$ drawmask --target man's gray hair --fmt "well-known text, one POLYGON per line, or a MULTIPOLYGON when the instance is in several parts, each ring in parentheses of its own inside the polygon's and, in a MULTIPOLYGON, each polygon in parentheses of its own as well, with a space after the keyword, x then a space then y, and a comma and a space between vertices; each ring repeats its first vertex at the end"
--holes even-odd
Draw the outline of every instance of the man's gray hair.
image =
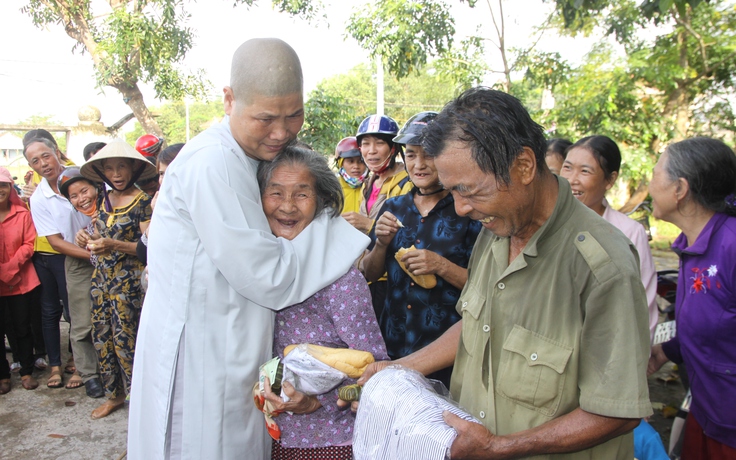
POLYGON ((259 95, 269 97, 278 97, 303 92, 303 79, 300 61, 296 53, 292 47, 282 40, 274 38, 259 38, 246 41, 235 51, 232 61, 230 83, 235 100, 250 104, 254 95, 259 95))
POLYGON ((329 213, 332 218, 339 217, 342 213, 344 202, 342 189, 336 175, 329 167, 326 158, 317 152, 293 146, 289 146, 272 161, 262 161, 258 166, 257 177, 261 195, 263 195, 267 186, 271 179, 275 170, 282 166, 304 166, 315 180, 315 186, 317 209, 315 217, 320 215, 325 209, 330 209, 329 213))
POLYGON ((24 145, 23 153, 25 158, 27 159, 27 155, 26 153, 29 146, 33 144, 38 142, 43 144, 52 150, 52 151, 56 156, 58 148, 57 145, 48 139, 43 137, 36 137, 28 140, 24 145))

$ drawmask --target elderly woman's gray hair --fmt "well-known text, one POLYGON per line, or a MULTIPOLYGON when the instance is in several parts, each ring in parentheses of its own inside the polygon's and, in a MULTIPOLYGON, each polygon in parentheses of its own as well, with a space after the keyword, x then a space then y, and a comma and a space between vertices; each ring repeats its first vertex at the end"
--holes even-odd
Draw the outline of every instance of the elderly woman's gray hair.
POLYGON ((341 186, 334 172, 329 168, 326 158, 322 155, 313 151, 293 146, 289 146, 273 160, 269 162, 264 161, 259 164, 257 175, 260 192, 262 196, 275 170, 282 166, 304 166, 314 178, 315 185, 317 212, 315 217, 320 215, 324 210, 329 209, 330 217, 336 217, 340 216, 343 208, 344 200, 341 186))

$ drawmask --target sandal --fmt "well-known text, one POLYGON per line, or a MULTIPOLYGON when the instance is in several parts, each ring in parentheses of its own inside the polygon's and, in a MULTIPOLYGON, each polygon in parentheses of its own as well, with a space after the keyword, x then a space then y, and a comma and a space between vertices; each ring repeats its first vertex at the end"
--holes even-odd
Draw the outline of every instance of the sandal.
POLYGON ((51 371, 51 375, 47 381, 47 388, 59 388, 63 387, 63 383, 61 371, 57 367, 57 369, 51 371))
POLYGON ((75 372, 67 383, 65 387, 67 389, 74 389, 82 387, 84 383, 79 373, 75 372))

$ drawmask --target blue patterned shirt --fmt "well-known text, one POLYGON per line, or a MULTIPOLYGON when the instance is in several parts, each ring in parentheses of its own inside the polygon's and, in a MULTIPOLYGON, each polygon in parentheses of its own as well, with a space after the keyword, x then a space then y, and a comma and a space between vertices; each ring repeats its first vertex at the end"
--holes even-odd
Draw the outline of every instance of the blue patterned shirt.
MULTIPOLYGON (((387 248, 385 266, 388 275, 387 294, 384 309, 378 318, 389 356, 393 359, 398 359, 424 347, 436 339, 460 319, 455 307, 461 291, 439 276, 436 287, 428 290, 417 285, 400 267, 394 256, 401 247, 408 248, 413 245, 418 249, 426 249, 434 252, 461 267, 466 268, 473 246, 481 228, 481 224, 466 217, 460 217, 455 213, 454 200, 451 193, 439 201, 426 217, 422 217, 414 203, 416 188, 409 193, 387 200, 378 214, 378 219, 386 210, 396 216, 403 224, 387 248)), ((372 240, 371 249, 375 241, 375 229, 370 234, 372 240)))

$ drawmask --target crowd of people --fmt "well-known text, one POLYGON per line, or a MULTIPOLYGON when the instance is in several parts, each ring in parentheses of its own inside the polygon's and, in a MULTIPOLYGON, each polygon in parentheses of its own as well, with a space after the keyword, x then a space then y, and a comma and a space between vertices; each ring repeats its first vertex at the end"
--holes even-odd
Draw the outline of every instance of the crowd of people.
MULTIPOLYGON (((623 159, 618 144, 608 136, 594 135, 575 141, 548 138, 515 97, 487 88, 471 88, 437 112, 419 112, 400 127, 389 115, 372 114, 336 146, 333 161, 296 140, 304 119, 301 64, 294 50, 279 39, 254 39, 241 44, 233 56, 230 83, 224 90, 225 118, 186 144, 164 147, 162 139, 146 134, 133 146, 119 140, 87 145, 81 167, 72 165, 46 130, 32 130, 24 137, 24 153, 34 173, 19 190, 9 172, 0 167, 0 335, 9 337, 14 364, 0 358, 0 395, 10 391, 10 369, 19 371, 24 389, 38 388, 33 368, 49 366, 48 388, 84 388, 91 398, 107 398, 90 416, 103 418, 129 401, 128 458, 354 459, 355 411, 378 409, 339 399, 337 388, 317 394, 262 378, 261 365, 301 344, 368 352, 377 361, 342 383, 363 385, 387 367, 397 365, 443 383, 457 408, 434 421, 454 433, 446 445, 434 439, 406 458, 610 458, 667 458, 661 445, 642 450, 642 419, 652 414, 646 377, 669 360, 686 365, 694 399, 685 429, 683 459, 736 458, 736 407, 721 396, 736 389, 736 197, 736 154, 720 140, 697 137, 669 145, 654 169, 650 189, 654 216, 683 230, 672 247, 681 258, 677 302, 677 337, 664 344, 651 346, 658 319, 655 267, 644 227, 612 207, 605 197, 619 176, 623 159), (59 320, 67 317, 72 360, 62 369, 59 320), (264 403, 278 428, 263 423, 264 403), (253 406, 248 391, 256 381, 256 402, 253 406)), ((389 423, 364 429, 403 433, 418 421, 397 416, 398 404, 373 418, 389 423)), ((420 398, 413 407, 438 403, 433 398, 420 398)))

